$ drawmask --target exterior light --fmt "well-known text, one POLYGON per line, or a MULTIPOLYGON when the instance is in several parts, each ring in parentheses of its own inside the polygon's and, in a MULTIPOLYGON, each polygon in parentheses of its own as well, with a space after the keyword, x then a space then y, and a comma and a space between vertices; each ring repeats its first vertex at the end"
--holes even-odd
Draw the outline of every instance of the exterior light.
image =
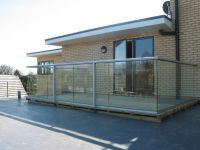
POLYGON ((107 47, 106 46, 102 46, 101 49, 101 50, 102 53, 106 53, 107 51, 107 47))

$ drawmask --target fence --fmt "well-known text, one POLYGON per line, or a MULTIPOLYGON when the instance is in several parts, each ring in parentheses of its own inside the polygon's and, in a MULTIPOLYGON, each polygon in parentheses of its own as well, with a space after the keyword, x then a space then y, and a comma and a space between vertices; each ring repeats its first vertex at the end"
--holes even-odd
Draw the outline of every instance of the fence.
POLYGON ((137 58, 122 60, 108 60, 88 62, 80 62, 63 64, 40 66, 30 66, 38 70, 38 75, 29 76, 28 83, 28 91, 29 95, 27 99, 46 101, 53 103, 89 107, 97 109, 102 109, 138 113, 142 114, 155 115, 167 109, 172 108, 189 101, 194 100, 195 96, 194 88, 194 70, 197 66, 195 65, 155 57, 149 58, 137 58), (40 69, 46 69, 44 70, 42 75, 40 69))

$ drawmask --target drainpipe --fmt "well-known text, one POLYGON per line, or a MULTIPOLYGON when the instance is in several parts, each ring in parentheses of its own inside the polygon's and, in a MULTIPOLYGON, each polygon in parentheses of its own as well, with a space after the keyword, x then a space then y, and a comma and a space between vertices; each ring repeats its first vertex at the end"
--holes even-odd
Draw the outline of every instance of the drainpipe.
MULTIPOLYGON (((176 61, 180 61, 180 39, 179 24, 179 0, 175 0, 175 31, 173 31, 167 32, 163 30, 159 30, 159 33, 162 35, 167 36, 171 36, 175 35, 176 51, 176 61)), ((180 97, 180 92, 181 76, 181 69, 179 64, 177 62, 176 67, 176 98, 179 99, 180 97)))
MULTIPOLYGON (((179 0, 175 0, 175 33, 176 49, 176 60, 179 61, 180 61, 180 38, 179 23, 179 0)), ((181 76, 181 68, 179 67, 181 67, 177 62, 176 69, 176 99, 180 99, 180 92, 181 76)))
POLYGON ((175 32, 176 46, 176 60, 179 61, 180 61, 180 39, 179 24, 179 0, 175 0, 175 32))

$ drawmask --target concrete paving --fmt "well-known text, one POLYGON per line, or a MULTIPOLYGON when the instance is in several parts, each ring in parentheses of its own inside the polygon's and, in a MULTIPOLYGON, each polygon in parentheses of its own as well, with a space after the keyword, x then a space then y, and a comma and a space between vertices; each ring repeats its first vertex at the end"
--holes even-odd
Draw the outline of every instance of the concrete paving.
POLYGON ((0 150, 70 150, 75 149, 80 150, 103 149, 112 149, 121 150, 125 149, 144 150, 196 150, 200 149, 200 105, 196 106, 191 109, 181 112, 169 118, 162 123, 155 123, 118 117, 72 109, 60 108, 28 103, 26 101, 8 100, 0 100, 0 150))

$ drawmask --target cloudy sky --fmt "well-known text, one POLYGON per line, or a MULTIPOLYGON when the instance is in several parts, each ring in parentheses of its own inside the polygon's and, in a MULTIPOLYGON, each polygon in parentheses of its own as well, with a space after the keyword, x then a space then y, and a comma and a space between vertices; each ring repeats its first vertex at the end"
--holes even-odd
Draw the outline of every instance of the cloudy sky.
POLYGON ((10 65, 15 68, 19 69, 25 74, 31 71, 25 67, 28 65, 36 65, 36 59, 26 57, 26 53, 38 51, 51 49, 55 47, 45 45, 44 39, 53 37, 78 31, 111 24, 134 20, 137 19, 159 15, 163 15, 162 5, 165 0, 95 0, 0 0, 0 65, 3 64, 10 65))

